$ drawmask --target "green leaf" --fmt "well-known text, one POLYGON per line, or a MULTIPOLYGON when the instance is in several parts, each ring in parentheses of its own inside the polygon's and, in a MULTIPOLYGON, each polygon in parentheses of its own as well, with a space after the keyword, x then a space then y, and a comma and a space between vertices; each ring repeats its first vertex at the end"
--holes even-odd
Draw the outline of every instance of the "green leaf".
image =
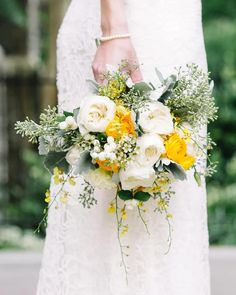
POLYGON ((136 193, 135 192, 134 199, 135 199, 139 201, 143 201, 144 202, 149 200, 151 196, 148 192, 144 192, 140 191, 136 193))
POLYGON ((80 157, 77 162, 75 166, 74 173, 76 174, 80 174, 87 171, 93 169, 91 170, 95 169, 94 163, 93 165, 92 163, 92 159, 89 152, 86 151, 86 152, 81 153, 80 157))
POLYGON ((39 137, 39 145, 38 147, 39 155, 47 155, 48 153, 48 149, 47 151, 46 146, 45 139, 43 137, 39 137))
POLYGON ((92 80, 88 79, 85 81, 88 83, 90 92, 95 93, 97 94, 98 93, 99 85, 99 84, 92 80))
POLYGON ((57 119, 58 122, 62 122, 65 121, 66 117, 65 115, 58 114, 56 119, 57 119))
POLYGON ((80 107, 77 108, 73 110, 73 114, 74 118, 77 118, 78 115, 80 110, 80 107))
POLYGON ((66 174, 69 170, 69 165, 65 158, 66 154, 66 152, 49 152, 45 158, 44 163, 45 167, 49 170, 50 173, 53 173, 53 170, 55 167, 62 168, 66 174))
POLYGON ((96 134, 98 139, 101 143, 106 143, 107 141, 107 136, 103 133, 98 133, 96 134))
POLYGON ((164 88, 163 93, 159 99, 160 102, 164 103, 171 95, 173 90, 176 86, 177 82, 177 77, 174 75, 172 75, 168 77, 165 81, 164 86, 165 84, 165 90, 164 88))
POLYGON ((71 116, 73 117, 74 114, 71 112, 63 111, 63 113, 66 117, 71 116))
POLYGON ((133 87, 133 89, 137 91, 142 94, 148 92, 150 92, 152 89, 150 85, 144 82, 142 82, 135 84, 133 87))
POLYGON ((186 177, 186 173, 184 169, 179 164, 175 163, 171 163, 167 166, 165 166, 165 169, 172 173, 175 178, 180 180, 184 180, 188 177, 186 177))
POLYGON ((200 173, 199 174, 196 170, 194 173, 194 177, 199 187, 200 186, 201 186, 202 183, 200 173))
POLYGON ((133 194, 132 191, 128 190, 122 190, 118 192, 118 195, 120 199, 125 200, 123 201, 129 200, 133 198, 133 194))
POLYGON ((163 76, 161 72, 156 68, 155 67, 155 71, 157 75, 157 76, 161 83, 165 83, 163 82, 165 81, 163 76))

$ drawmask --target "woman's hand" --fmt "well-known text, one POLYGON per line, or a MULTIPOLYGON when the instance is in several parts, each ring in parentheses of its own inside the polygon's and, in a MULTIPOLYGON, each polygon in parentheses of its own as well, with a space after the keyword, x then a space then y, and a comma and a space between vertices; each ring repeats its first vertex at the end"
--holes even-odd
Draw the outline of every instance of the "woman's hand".
MULTIPOLYGON (((117 66, 121 64, 122 61, 127 62, 127 67, 124 69, 131 73, 131 78, 134 83, 140 82, 142 80, 142 76, 138 66, 139 65, 136 53, 130 38, 124 38, 120 39, 115 39, 107 41, 101 42, 97 50, 92 66, 93 71, 95 79, 98 83, 102 83, 104 80, 104 74, 106 73, 107 69, 106 70, 107 65, 117 66)), ((125 14, 124 0, 101 0, 101 27, 103 36, 111 36, 119 34, 124 34, 128 32, 128 25, 125 14)))
POLYGON ((117 66, 123 61, 127 62, 126 70, 130 72, 133 83, 137 83, 142 81, 142 75, 140 70, 138 66, 139 65, 136 53, 131 41, 130 38, 126 38, 122 39, 115 39, 108 41, 102 42, 98 48, 92 66, 93 71, 95 79, 99 84, 103 82, 104 73, 107 71, 106 66, 109 65, 117 66))

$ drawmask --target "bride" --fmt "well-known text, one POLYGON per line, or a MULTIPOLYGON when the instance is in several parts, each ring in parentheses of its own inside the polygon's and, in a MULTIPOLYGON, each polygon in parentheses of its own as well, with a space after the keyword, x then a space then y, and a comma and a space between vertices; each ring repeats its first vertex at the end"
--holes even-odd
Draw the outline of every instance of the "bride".
MULTIPOLYGON (((173 233, 171 251, 165 255, 167 249, 168 227, 164 218, 153 213, 150 207, 147 216, 151 236, 149 237, 144 230, 135 213, 131 212, 128 223, 132 228, 124 239, 126 246, 128 271, 129 285, 125 281, 116 234, 115 218, 107 213, 107 207, 113 196, 113 191, 96 191, 96 197, 98 204, 90 209, 85 209, 77 203, 76 199, 71 198, 67 204, 61 204, 58 209, 52 207, 49 213, 47 235, 39 281, 37 295, 206 295, 210 295, 208 253, 208 240, 205 187, 198 187, 193 178, 192 172, 189 172, 187 181, 176 183, 173 188, 176 193, 171 202, 170 210, 173 214, 173 233)), ((154 68, 156 67, 166 76, 173 72, 174 67, 194 62, 207 71, 201 19, 201 0, 72 0, 59 32, 58 41, 58 71, 59 109, 70 111, 77 107, 81 98, 89 91, 85 80, 94 77, 100 84, 107 65, 117 65, 122 60, 127 60, 132 64, 140 64, 139 69, 132 72, 132 82, 156 80, 154 68), (97 49, 95 41, 100 36, 106 37, 97 49)), ((70 195, 76 194, 80 188, 79 182, 70 195)))

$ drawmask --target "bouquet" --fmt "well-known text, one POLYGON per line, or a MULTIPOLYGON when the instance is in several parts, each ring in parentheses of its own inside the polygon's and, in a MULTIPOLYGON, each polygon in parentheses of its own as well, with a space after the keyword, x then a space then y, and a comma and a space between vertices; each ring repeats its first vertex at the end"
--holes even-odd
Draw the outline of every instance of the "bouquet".
MULTIPOLYGON (((215 169, 215 165, 206 154, 214 145, 209 134, 205 137, 200 131, 205 124, 216 119, 217 108, 212 95, 213 84, 209 78, 209 74, 204 73, 197 65, 192 64, 176 70, 174 74, 164 79, 161 73, 157 70, 158 87, 154 87, 155 82, 149 84, 144 82, 133 84, 130 78, 130 74, 124 71, 122 65, 114 71, 107 72, 104 77, 104 85, 99 85, 90 80, 93 90, 89 95, 84 97, 79 107, 70 112, 66 111, 60 113, 55 107, 46 109, 40 116, 39 124, 26 117, 25 121, 16 123, 17 133, 27 137, 31 143, 38 143, 39 154, 43 156, 45 165, 52 174, 55 185, 61 185, 61 189, 56 196, 51 196, 50 189, 46 193, 45 201, 51 206, 56 199, 65 204, 70 197, 70 192, 63 189, 66 183, 74 186, 77 178, 83 178, 83 188, 78 196, 78 200, 85 208, 89 208, 97 203, 94 193, 95 188, 116 190, 115 198, 108 205, 108 213, 116 213, 119 242, 121 236, 125 235, 128 230, 128 226, 125 222, 127 211, 136 209, 148 232, 148 226, 143 217, 145 210, 145 203, 154 200, 153 209, 164 215, 169 225, 172 215, 167 208, 174 192, 171 188, 173 182, 186 180, 186 172, 192 168, 196 182, 200 185, 202 176, 211 175, 215 169), (204 165, 207 157, 209 161, 209 166, 204 165)), ((42 222, 47 220, 47 209, 42 222)), ((123 256, 122 244, 120 243, 121 251, 123 256)))

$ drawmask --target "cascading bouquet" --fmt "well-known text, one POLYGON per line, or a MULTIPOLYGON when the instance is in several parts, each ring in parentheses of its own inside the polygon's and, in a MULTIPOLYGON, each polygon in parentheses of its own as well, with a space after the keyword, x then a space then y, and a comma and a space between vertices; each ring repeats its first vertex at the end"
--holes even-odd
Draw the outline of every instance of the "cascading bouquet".
MULTIPOLYGON (((52 172, 55 185, 60 184, 62 188, 58 194, 52 198, 50 190, 46 192, 46 202, 52 203, 57 199, 64 203, 70 198, 70 192, 63 189, 66 184, 75 185, 77 177, 84 177, 83 188, 78 196, 78 201, 85 207, 89 208, 98 202, 93 194, 95 188, 106 189, 116 189, 117 193, 114 199, 108 206, 108 212, 116 213, 119 238, 128 231, 128 226, 125 222, 127 210, 136 209, 147 230, 147 224, 143 216, 145 202, 154 200, 154 210, 164 214, 168 223, 172 215, 168 211, 168 205, 174 192, 170 189, 173 181, 186 179, 186 171, 194 168, 194 176, 199 186, 203 175, 211 175, 215 169, 215 164, 210 161, 207 168, 205 164, 206 152, 214 145, 208 133, 207 139, 201 135, 200 128, 209 122, 215 120, 217 111, 212 94, 213 82, 210 83, 209 75, 205 73, 195 65, 191 64, 176 70, 176 74, 164 79, 160 72, 156 70, 160 86, 155 88, 152 83, 148 84, 144 82, 133 84, 130 78, 130 74, 122 70, 122 66, 115 71, 108 72, 104 77, 105 81, 104 85, 98 85, 90 80, 94 90, 92 94, 85 97, 78 108, 70 112, 65 111, 58 114, 57 108, 49 108, 42 113, 38 124, 28 118, 23 122, 16 122, 16 132, 29 138, 30 142, 39 143, 39 154, 45 157, 44 164, 52 172)), ((47 212, 42 221, 46 220, 47 212)))

